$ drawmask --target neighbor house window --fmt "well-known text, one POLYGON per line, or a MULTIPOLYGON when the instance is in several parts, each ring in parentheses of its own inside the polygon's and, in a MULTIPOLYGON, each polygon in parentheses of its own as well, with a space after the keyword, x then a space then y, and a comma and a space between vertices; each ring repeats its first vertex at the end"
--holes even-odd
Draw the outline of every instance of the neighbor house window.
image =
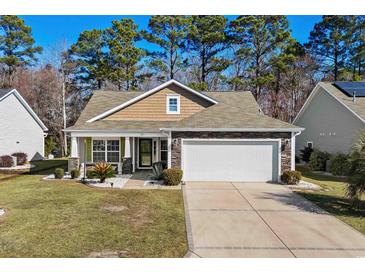
POLYGON ((307 147, 313 149, 313 142, 311 141, 309 142, 307 142, 307 147))
POLYGON ((167 98, 167 103, 166 101, 167 108, 166 110, 168 114, 179 114, 180 112, 180 96, 176 95, 168 95, 167 98))
POLYGON ((97 162, 104 161, 111 163, 117 163, 119 162, 120 154, 120 147, 119 140, 93 140, 93 162, 97 162))
POLYGON ((167 163, 168 147, 167 140, 161 140, 160 155, 161 161, 167 163))

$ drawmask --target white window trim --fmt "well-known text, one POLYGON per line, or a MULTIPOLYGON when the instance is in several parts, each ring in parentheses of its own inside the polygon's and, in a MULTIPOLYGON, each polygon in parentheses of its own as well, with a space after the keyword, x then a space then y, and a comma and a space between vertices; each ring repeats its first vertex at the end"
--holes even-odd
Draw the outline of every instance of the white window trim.
MULTIPOLYGON (((167 138, 160 138, 160 143, 159 141, 160 145, 159 158, 160 162, 161 160, 161 156, 162 152, 166 152, 167 154, 168 157, 168 148, 167 146, 166 150, 163 150, 161 144, 162 141, 166 141, 168 143, 168 142, 167 138)), ((168 144, 166 145, 168 146, 168 144)))
POLYGON ((313 141, 307 141, 307 145, 308 148, 309 146, 308 145, 311 144, 312 144, 312 150, 314 147, 313 141))
MULTIPOLYGON (((100 140, 104 141, 105 149, 105 154, 104 159, 106 162, 107 158, 107 151, 108 153, 107 147, 107 143, 105 143, 109 140, 115 140, 119 141, 119 162, 109 162, 107 163, 114 164, 119 164, 121 161, 120 144, 121 146, 120 138, 102 138, 96 137, 98 138, 92 138, 91 143, 92 148, 91 159, 92 157, 91 162, 94 163, 94 156, 93 158, 94 150, 93 141, 96 140, 100 140)), ((117 151, 113 151, 111 152, 115 152, 117 151)))
POLYGON ((169 114, 180 114, 180 95, 167 95, 166 98, 166 113, 169 114), (177 99, 177 109, 176 113, 175 111, 170 111, 169 106, 169 99, 175 99, 173 98, 177 99))

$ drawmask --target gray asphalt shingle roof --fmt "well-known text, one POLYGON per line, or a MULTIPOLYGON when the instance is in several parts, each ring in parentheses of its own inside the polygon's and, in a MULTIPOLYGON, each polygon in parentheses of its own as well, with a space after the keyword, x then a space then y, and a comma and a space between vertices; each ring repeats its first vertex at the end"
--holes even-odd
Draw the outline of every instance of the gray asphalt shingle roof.
POLYGON ((363 119, 365 120, 365 97, 356 97, 355 103, 353 100, 353 97, 350 97, 345 94, 339 89, 332 84, 334 83, 326 82, 321 82, 320 85, 344 104, 358 115, 363 119))
POLYGON ((230 128, 234 129, 243 128, 267 128, 292 129, 297 127, 288 123, 275 119, 269 117, 261 113, 258 105, 251 92, 236 92, 232 91, 222 92, 202 92, 206 95, 219 102, 218 103, 201 111, 179 121, 120 121, 100 120, 93 122, 86 122, 90 119, 127 101, 137 96, 142 94, 142 92, 99 91, 98 91, 96 91, 81 114, 74 126, 68 128, 67 130, 132 130, 157 131, 162 128, 230 128))
POLYGON ((1 98, 14 89, 0 89, 0 98, 1 98))

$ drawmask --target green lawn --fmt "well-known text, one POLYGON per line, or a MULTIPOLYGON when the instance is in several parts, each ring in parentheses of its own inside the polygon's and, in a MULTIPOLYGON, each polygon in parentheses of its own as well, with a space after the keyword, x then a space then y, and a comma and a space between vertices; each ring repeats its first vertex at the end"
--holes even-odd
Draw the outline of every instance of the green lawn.
POLYGON ((309 171, 305 171, 300 167, 296 169, 302 172, 303 180, 309 182, 316 184, 322 187, 322 190, 312 191, 297 191, 297 192, 332 214, 343 221, 365 234, 365 196, 362 197, 362 206, 360 211, 356 211, 349 208, 349 200, 345 197, 346 189, 346 179, 333 176, 329 176, 311 172, 309 171))
POLYGON ((0 218, 0 257, 87 257, 93 252, 120 252, 122 257, 183 257, 187 250, 187 246, 182 193, 178 190, 127 190, 99 189, 88 187, 77 182, 43 181, 41 175, 22 175, 18 177, 0 183, 0 206, 8 210, 7 214, 0 218))

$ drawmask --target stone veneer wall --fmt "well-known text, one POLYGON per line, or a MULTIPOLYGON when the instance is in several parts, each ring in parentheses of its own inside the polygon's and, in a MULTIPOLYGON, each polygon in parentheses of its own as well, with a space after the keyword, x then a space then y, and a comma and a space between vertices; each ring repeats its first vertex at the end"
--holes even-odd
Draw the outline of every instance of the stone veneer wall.
POLYGON ((171 166, 174 167, 181 168, 181 139, 195 139, 193 138, 206 139, 252 139, 261 138, 276 139, 281 138, 282 140, 281 145, 282 143, 281 160, 281 172, 291 169, 291 132, 172 132, 172 138, 171 161, 171 166), (288 145, 284 144, 288 143, 288 145))

